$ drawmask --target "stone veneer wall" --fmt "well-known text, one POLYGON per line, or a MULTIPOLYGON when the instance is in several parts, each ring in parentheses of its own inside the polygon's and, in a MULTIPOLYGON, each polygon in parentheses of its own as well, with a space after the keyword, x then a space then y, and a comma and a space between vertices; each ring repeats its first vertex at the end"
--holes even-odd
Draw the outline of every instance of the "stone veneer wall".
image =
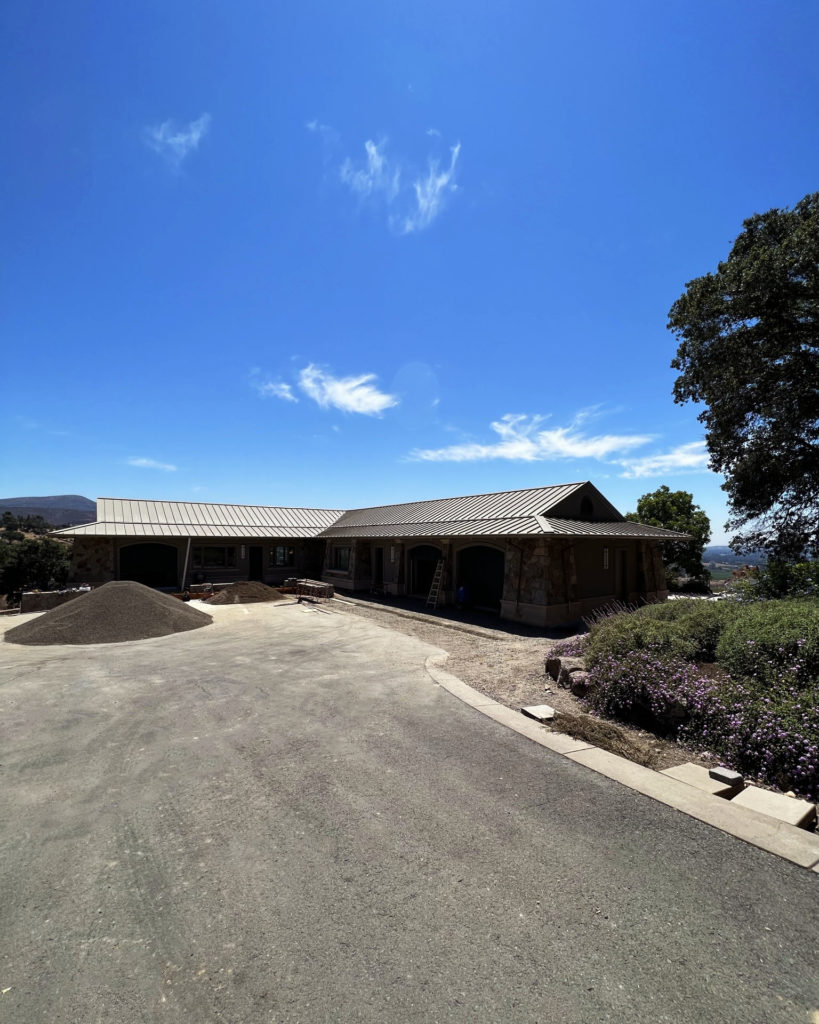
POLYGON ((68 579, 70 584, 95 583, 103 583, 113 580, 115 576, 114 542, 112 538, 100 537, 88 537, 76 536, 73 541, 71 563, 68 579))

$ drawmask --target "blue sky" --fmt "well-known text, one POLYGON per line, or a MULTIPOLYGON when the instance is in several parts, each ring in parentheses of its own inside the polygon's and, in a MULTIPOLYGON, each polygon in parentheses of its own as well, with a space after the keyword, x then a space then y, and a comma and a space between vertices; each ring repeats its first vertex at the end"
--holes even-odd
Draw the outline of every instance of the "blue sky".
POLYGON ((3 158, 2 393, 2 495, 66 493, 341 508, 590 479, 624 512, 661 484, 690 491, 711 517, 718 544, 726 514, 720 478, 708 471, 696 408, 672 403, 674 338, 665 328, 668 310, 690 279, 715 268, 751 213, 793 204, 819 186, 819 7, 811 2, 646 2, 532 3, 422 2, 50 3, 31 1, 0 12, 3 158))

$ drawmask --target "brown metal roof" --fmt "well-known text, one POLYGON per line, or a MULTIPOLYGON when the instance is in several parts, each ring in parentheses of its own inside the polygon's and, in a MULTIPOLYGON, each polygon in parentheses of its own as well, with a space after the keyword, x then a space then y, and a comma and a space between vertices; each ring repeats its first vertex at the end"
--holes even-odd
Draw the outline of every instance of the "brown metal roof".
POLYGON ((682 539, 685 535, 625 521, 617 510, 588 482, 576 483, 358 509, 350 511, 132 499, 101 498, 97 500, 98 521, 57 531, 60 535, 124 537, 315 538, 335 539, 452 536, 510 536, 514 535, 682 539), (580 489, 592 490, 598 513, 609 517, 610 521, 584 521, 546 515, 580 489))
POLYGON ((314 537, 340 517, 341 511, 335 510, 235 505, 211 503, 160 501, 132 499, 98 498, 97 503, 98 520, 94 523, 64 529, 56 532, 62 535, 86 536, 245 537, 284 537, 303 538, 314 537))
POLYGON ((335 525, 322 532, 321 537, 330 539, 352 538, 399 538, 429 536, 442 536, 539 535, 542 531, 535 517, 489 520, 466 520, 450 522, 425 522, 405 524, 388 524, 363 526, 335 525))
MULTIPOLYGON (((510 520, 545 514, 580 488, 586 486, 583 482, 513 491, 506 491, 358 509, 345 512, 334 527, 368 527, 394 525, 450 524, 458 522, 472 522, 488 520, 510 520)), ((619 515, 612 506, 608 506, 618 519, 619 515)))
POLYGON ((617 522, 592 522, 566 519, 554 517, 541 517, 536 518, 544 534, 549 535, 612 538, 628 538, 670 540, 688 539, 688 535, 629 521, 617 522))

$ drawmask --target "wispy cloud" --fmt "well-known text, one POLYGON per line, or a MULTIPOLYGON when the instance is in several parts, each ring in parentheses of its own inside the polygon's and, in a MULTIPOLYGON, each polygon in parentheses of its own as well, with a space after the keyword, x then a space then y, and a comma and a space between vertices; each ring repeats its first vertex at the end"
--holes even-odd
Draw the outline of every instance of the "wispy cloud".
POLYGON ((401 231, 406 234, 421 230, 429 226, 438 215, 447 194, 458 190, 454 180, 456 164, 461 147, 460 143, 450 149, 451 156, 449 168, 440 173, 438 161, 430 161, 427 176, 416 180, 412 183, 415 194, 415 210, 404 218, 401 231))
POLYGON ((128 465, 138 468, 153 469, 168 472, 173 472, 177 471, 177 466, 172 464, 160 462, 151 458, 143 457, 130 457, 127 461, 128 465))
POLYGON ((621 476, 628 478, 640 478, 666 475, 673 472, 699 472, 707 470, 709 458, 705 441, 697 441, 677 446, 668 452, 646 456, 636 459, 628 459, 620 460, 620 464, 625 468, 621 476))
MULTIPOLYGON (((391 230, 402 235, 421 231, 429 227, 442 211, 447 196, 457 191, 456 169, 461 149, 460 142, 450 148, 448 165, 441 171, 441 161, 432 155, 428 157, 425 173, 413 170, 411 162, 388 153, 388 139, 382 138, 377 141, 370 139, 365 140, 363 159, 345 158, 338 169, 338 178, 362 204, 374 204, 386 211, 387 223, 391 230)), ((306 123, 306 128, 326 140, 340 141, 337 133, 329 126, 314 120, 306 123)), ((436 140, 442 138, 438 129, 431 128, 426 131, 427 136, 436 140)))
POLYGON ((197 150, 202 139, 208 132, 212 120, 210 114, 204 113, 197 119, 179 128, 171 119, 147 128, 143 134, 146 145, 165 159, 177 171, 187 156, 197 150))
POLYGON ((254 381, 253 386, 262 397, 275 397, 287 401, 297 403, 298 399, 294 393, 290 384, 280 381, 254 381))
POLYGON ((334 408, 342 411, 370 415, 379 415, 385 410, 398 404, 398 399, 394 396, 381 391, 372 383, 378 378, 371 373, 353 377, 336 378, 311 363, 299 373, 299 388, 322 408, 334 408))
POLYGON ((364 145, 366 158, 363 164, 356 165, 348 158, 342 165, 340 171, 341 180, 356 194, 362 198, 381 194, 389 204, 399 194, 401 171, 399 167, 388 160, 384 152, 386 140, 376 143, 368 139, 364 145))
POLYGON ((414 449, 408 457, 414 461, 449 462, 483 461, 500 459, 531 462, 575 458, 609 459, 613 455, 642 446, 651 440, 650 435, 633 434, 625 435, 587 435, 579 430, 577 418, 567 427, 542 428, 545 417, 538 415, 507 414, 491 424, 491 429, 500 439, 492 443, 467 443, 453 445, 438 449, 414 449))

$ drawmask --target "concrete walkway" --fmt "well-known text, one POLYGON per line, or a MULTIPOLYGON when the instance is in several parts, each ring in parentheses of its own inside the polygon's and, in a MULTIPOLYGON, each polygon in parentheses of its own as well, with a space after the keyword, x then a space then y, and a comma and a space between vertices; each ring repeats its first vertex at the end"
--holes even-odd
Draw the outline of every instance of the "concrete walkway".
POLYGON ((321 605, 215 607, 212 627, 140 643, 94 647, 28 648, 0 644, 0 908, 0 1020, 67 1022, 448 1021, 651 1022, 804 1022, 812 1024, 819 1004, 816 976, 817 876, 727 836, 543 748, 470 708, 433 683, 423 664, 439 650, 321 605))

